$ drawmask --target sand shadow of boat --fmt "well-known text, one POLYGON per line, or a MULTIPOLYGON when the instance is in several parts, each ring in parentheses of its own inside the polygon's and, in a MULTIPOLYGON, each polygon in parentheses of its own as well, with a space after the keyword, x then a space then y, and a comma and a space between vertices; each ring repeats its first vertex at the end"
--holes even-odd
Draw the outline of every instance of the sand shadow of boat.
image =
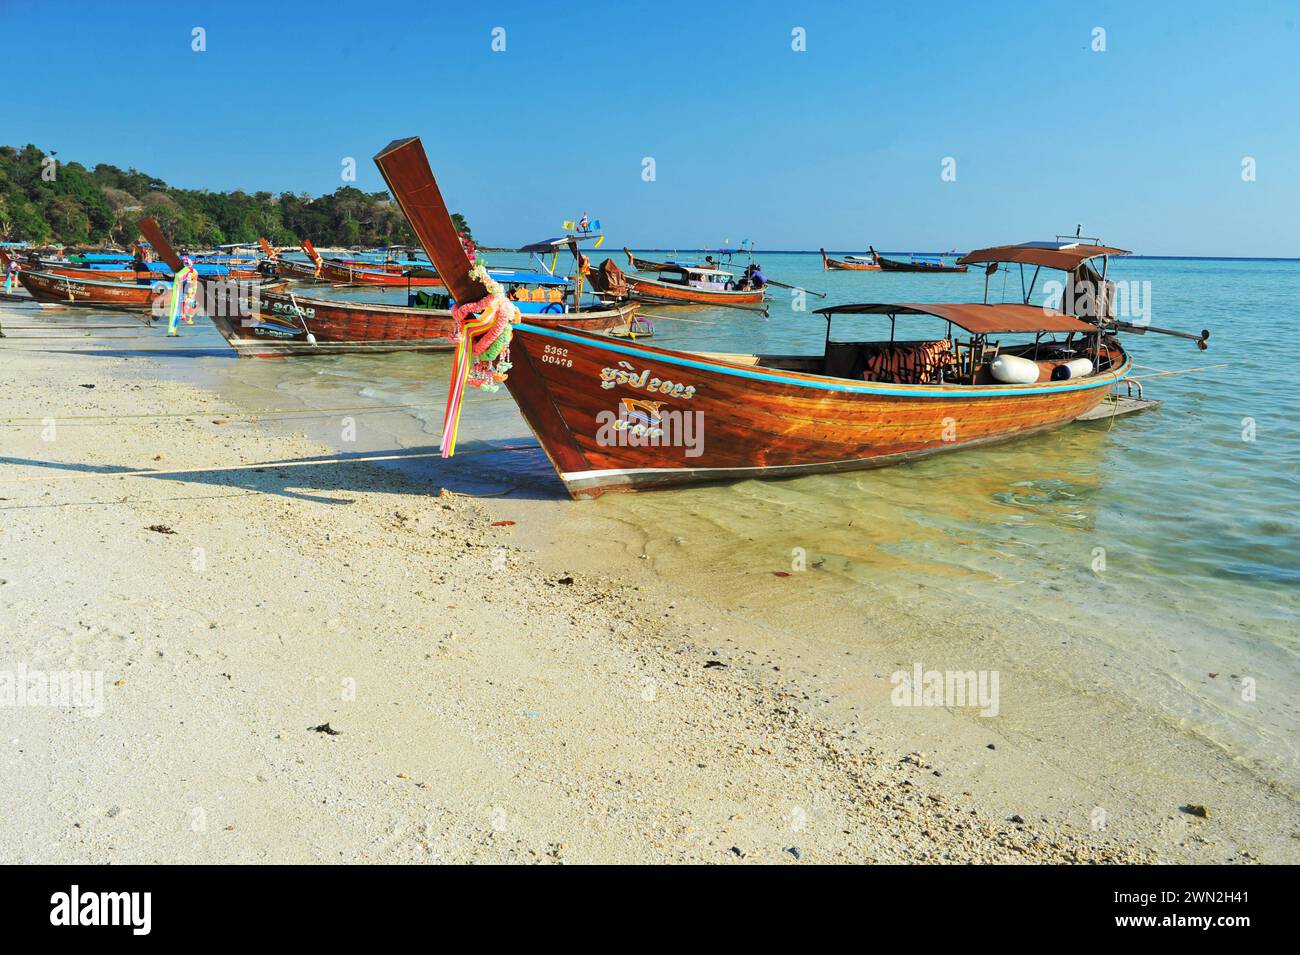
MULTIPOLYGON (((550 465, 540 447, 527 438, 504 446, 485 442, 472 442, 451 459, 442 459, 435 447, 399 448, 377 451, 337 452, 232 465, 145 469, 123 465, 52 461, 14 456, 0 456, 0 465, 41 469, 48 474, 39 479, 47 483, 104 478, 140 477, 247 491, 333 505, 354 504, 352 499, 325 496, 316 492, 422 492, 435 497, 444 490, 471 497, 504 497, 532 499, 562 499, 564 493, 554 486, 550 465), (511 456, 510 467, 503 466, 502 456, 511 456)), ((0 478, 0 484, 38 480, 31 476, 0 478)))

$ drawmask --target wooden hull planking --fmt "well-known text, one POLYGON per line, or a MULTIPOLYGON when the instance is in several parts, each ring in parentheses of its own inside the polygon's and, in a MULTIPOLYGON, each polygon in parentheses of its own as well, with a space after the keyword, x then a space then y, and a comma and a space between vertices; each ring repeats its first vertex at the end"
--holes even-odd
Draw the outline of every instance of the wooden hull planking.
POLYGON ((149 284, 138 284, 73 278, 48 272, 25 269, 18 272, 18 279, 36 301, 47 304, 127 309, 150 309, 156 297, 170 290, 170 281, 158 280, 149 284))
POLYGON ((356 267, 326 260, 319 265, 319 278, 335 283, 365 285, 427 287, 444 285, 441 278, 432 274, 403 275, 400 271, 391 272, 371 267, 356 267))
POLYGON ((968 271, 968 265, 956 266, 941 265, 937 266, 897 261, 878 256, 877 261, 882 271, 893 272, 948 273, 963 273, 968 271))
POLYGON ((623 250, 628 258, 630 263, 635 270, 647 272, 655 272, 673 268, 672 264, 645 259, 634 256, 626 249, 623 250))
POLYGON ((761 306, 766 295, 762 289, 742 291, 712 290, 657 281, 626 274, 626 280, 632 295, 641 299, 669 304, 693 304, 747 306, 761 306))
POLYGON ((306 280, 318 280, 314 264, 300 261, 278 258, 273 261, 275 272, 278 277, 306 280))
MULTIPOLYGON (((40 270, 48 273, 81 281, 94 281, 128 283, 135 282, 171 282, 171 276, 143 270, 123 270, 91 269, 72 267, 51 267, 40 270)), ((255 270, 238 269, 230 271, 228 278, 238 280, 258 279, 263 276, 255 270)))
POLYGON ((862 271, 877 271, 881 269, 880 264, 836 259, 829 257, 824 249, 820 249, 824 265, 824 271, 839 270, 862 271))

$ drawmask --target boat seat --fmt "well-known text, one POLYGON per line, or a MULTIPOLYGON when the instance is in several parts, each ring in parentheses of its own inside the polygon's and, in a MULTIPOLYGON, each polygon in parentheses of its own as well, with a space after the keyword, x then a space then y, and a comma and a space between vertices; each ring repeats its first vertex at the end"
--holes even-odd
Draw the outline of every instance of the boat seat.
POLYGON ((861 377, 866 363, 864 352, 864 346, 858 343, 849 343, 827 342, 823 374, 830 377, 854 379, 861 377))

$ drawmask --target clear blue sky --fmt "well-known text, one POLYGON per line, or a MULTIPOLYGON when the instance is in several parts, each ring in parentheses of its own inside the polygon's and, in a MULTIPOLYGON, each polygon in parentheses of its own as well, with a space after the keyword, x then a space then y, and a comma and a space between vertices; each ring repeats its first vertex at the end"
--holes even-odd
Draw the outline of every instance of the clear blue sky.
POLYGON ((452 209, 465 212, 481 242, 504 245, 541 238, 584 210, 602 220, 612 245, 691 247, 752 238, 760 247, 931 250, 1047 237, 1083 222, 1086 234, 1147 254, 1300 255, 1300 2, 822 4, 524 3, 137 2, 0 0, 0 39, 7 89, 0 143, 37 145, 70 160, 132 166, 188 188, 328 192, 339 186, 342 157, 356 157, 359 188, 384 188, 370 157, 394 137, 421 135, 452 209), (956 182, 940 181, 943 157, 956 159, 956 182), (195 26, 206 29, 207 52, 190 50, 195 26), (1091 51, 1093 27, 1106 29, 1106 52, 1091 51), (491 51, 493 27, 506 30, 506 52, 491 51), (1242 182, 1242 159, 1257 162, 1257 182, 1242 182), (794 27, 806 29, 807 51, 791 50, 794 27), (642 158, 655 159, 657 181, 642 181, 642 158))

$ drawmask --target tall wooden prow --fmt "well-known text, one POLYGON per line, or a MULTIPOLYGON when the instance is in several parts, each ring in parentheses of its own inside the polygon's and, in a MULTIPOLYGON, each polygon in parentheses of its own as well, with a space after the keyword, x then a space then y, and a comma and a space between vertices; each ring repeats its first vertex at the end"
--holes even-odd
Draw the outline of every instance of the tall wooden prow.
POLYGON ((140 231, 148 240, 163 262, 177 274, 184 266, 180 257, 163 234, 159 224, 152 216, 139 221, 137 225, 140 231))
POLYGON ((412 227, 421 245, 456 302, 465 303, 479 301, 488 294, 481 282, 469 276, 470 262, 458 236, 418 136, 393 141, 373 157, 389 188, 412 227))

